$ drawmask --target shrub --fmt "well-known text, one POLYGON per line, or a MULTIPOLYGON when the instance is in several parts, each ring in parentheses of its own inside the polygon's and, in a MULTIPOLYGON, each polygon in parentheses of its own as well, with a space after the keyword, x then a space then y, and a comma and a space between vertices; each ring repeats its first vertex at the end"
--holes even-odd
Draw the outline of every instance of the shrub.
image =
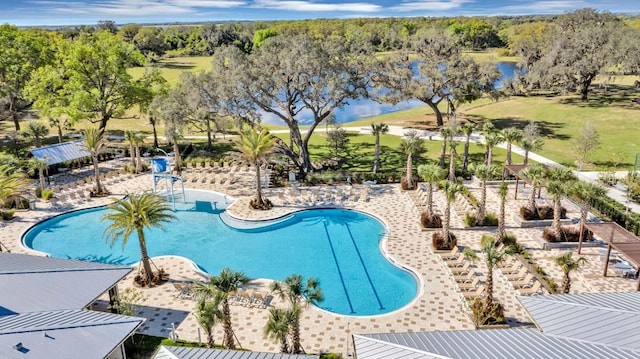
MULTIPOLYGON (((496 215, 492 213, 487 213, 485 216, 483 226, 497 226, 498 224, 498 219, 496 215)), ((478 226, 478 221, 476 215, 474 214, 467 213, 465 216, 464 221, 465 225, 469 227, 478 226)))
POLYGON ((250 207, 254 209, 264 210, 268 210, 272 208, 273 207, 273 203, 268 199, 267 198, 263 198, 263 203, 259 204, 255 198, 250 200, 250 207))
MULTIPOLYGON (((579 224, 575 225, 562 226, 559 236, 554 232, 552 228, 548 227, 543 230, 543 239, 548 242, 578 242, 580 238, 580 225, 579 224)), ((583 241, 590 241, 593 237, 593 233, 589 229, 585 228, 583 234, 583 241)))
POLYGON ((35 196, 38 198, 42 198, 42 189, 40 187, 36 187, 35 190, 35 196))
POLYGON ((426 212, 422 212, 420 217, 420 221, 423 228, 442 228, 442 220, 440 216, 434 214, 430 214, 426 212))
POLYGON ((437 250, 450 250, 457 246, 457 239, 454 234, 450 232, 450 241, 446 242, 442 232, 434 232, 432 235, 432 243, 433 247, 437 250))
MULTIPOLYGON (((553 207, 546 205, 541 206, 537 206, 535 211, 532 212, 529 208, 525 207, 520 207, 520 217, 526 220, 540 220, 553 219, 553 207)), ((566 218, 566 210, 563 206, 561 209, 561 218, 566 218)))
POLYGON ((12 209, 2 209, 4 210, 0 210, 0 215, 1 219, 6 221, 10 220, 14 218, 15 211, 12 209))
POLYGON ((487 303, 484 298, 474 298, 470 305, 472 321, 477 326, 497 324, 501 324, 505 323, 504 309, 502 305, 498 302, 494 302, 491 304, 487 303))
POLYGON ((413 178, 413 179, 414 186, 409 188, 407 178, 403 176, 402 178, 401 176, 400 182, 402 190, 413 190, 417 189, 418 178, 413 178))
POLYGON ((41 198, 45 200, 49 200, 53 197, 54 193, 53 190, 49 189, 45 189, 41 194, 41 198))
POLYGON ((343 359, 343 357, 341 354, 335 353, 326 353, 324 354, 320 354, 320 359, 343 359))

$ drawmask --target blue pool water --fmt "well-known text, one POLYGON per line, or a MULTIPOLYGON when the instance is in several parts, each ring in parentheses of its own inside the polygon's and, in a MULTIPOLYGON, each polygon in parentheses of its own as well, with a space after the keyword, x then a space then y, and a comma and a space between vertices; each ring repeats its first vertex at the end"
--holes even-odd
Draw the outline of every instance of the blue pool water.
MULTIPOLYGON (((383 314, 400 308, 407 304, 417 295, 417 282, 410 273, 391 264, 380 252, 379 241, 383 237, 384 226, 374 218, 359 212, 335 209, 310 210, 297 213, 284 221, 259 228, 241 230, 228 226, 221 219, 222 210, 212 209, 209 202, 198 202, 189 210, 176 210, 177 220, 165 226, 165 230, 144 231, 150 256, 179 255, 190 259, 210 274, 218 274, 223 267, 245 272, 250 278, 265 278, 281 280, 292 274, 318 278, 325 297, 320 307, 335 313, 358 316, 383 314)), ((28 231, 23 238, 25 245, 36 250, 48 253, 53 257, 77 259, 127 265, 135 264, 141 258, 135 233, 124 248, 118 241, 111 249, 101 234, 107 224, 99 219, 107 210, 102 207, 63 214, 38 224, 28 231)))

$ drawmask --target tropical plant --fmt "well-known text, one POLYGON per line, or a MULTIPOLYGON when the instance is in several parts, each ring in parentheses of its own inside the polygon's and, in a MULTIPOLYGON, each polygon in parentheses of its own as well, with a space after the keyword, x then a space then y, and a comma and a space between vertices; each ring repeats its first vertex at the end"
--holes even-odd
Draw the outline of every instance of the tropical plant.
POLYGON ((41 191, 45 191, 45 172, 48 168, 48 163, 47 159, 41 159, 33 157, 27 161, 27 167, 30 175, 37 171, 39 180, 39 187, 41 191))
POLYGON ((315 278, 308 278, 305 284, 303 276, 294 274, 286 278, 281 282, 276 281, 271 284, 271 290, 282 299, 286 299, 294 310, 290 324, 291 348, 291 353, 297 354, 301 353, 300 336, 300 318, 303 306, 309 303, 317 303, 323 301, 323 295, 318 282, 315 278))
POLYGON ((142 162, 141 147, 144 143, 144 135, 140 133, 135 133, 132 139, 135 150, 135 172, 137 173, 141 173, 142 171, 142 162))
POLYGON ((372 169, 372 173, 376 173, 380 166, 380 136, 388 132, 390 127, 384 123, 372 123, 371 126, 373 135, 375 136, 375 144, 374 163, 372 169))
POLYGON ((128 316, 132 316, 136 315, 139 311, 141 307, 142 303, 146 301, 146 299, 139 290, 129 287, 119 292, 113 299, 113 303, 109 305, 110 309, 114 309, 117 313, 128 316))
POLYGON ((265 162, 268 157, 273 151, 275 147, 275 140, 269 132, 265 128, 258 131, 254 129, 249 129, 248 131, 244 131, 236 141, 236 145, 241 157, 255 167, 256 173, 256 196, 253 208, 266 209, 271 207, 265 201, 262 196, 262 188, 260 168, 265 162))
POLYGON ((269 308, 269 318, 264 329, 265 336, 270 339, 274 340, 280 344, 280 349, 282 353, 289 353, 289 347, 288 336, 290 328, 290 324, 296 316, 299 316, 299 307, 294 307, 289 309, 273 308, 269 308))
POLYGON ((528 200, 527 209, 531 211, 532 213, 536 211, 535 199, 536 197, 536 190, 544 183, 545 179, 545 169, 541 164, 536 164, 525 168, 520 172, 520 176, 528 181, 531 186, 531 192, 528 200))
POLYGON ((554 258, 555 263, 559 266, 563 273, 563 280, 561 288, 561 292, 565 294, 570 294, 571 279, 570 274, 575 271, 579 269, 582 265, 587 263, 587 259, 585 257, 581 257, 574 259, 570 250, 565 253, 554 258))
POLYGON ((591 154, 599 147, 601 143, 599 133, 590 121, 587 121, 576 135, 572 142, 574 155, 576 159, 577 170, 581 171, 583 166, 588 163, 591 154))
MULTIPOLYGON (((487 291, 486 300, 488 306, 494 303, 493 293, 493 272, 497 266, 506 260, 507 256, 511 255, 515 252, 511 246, 498 246, 495 238, 484 234, 481 239, 481 252, 483 253, 484 261, 487 267, 487 276, 486 283, 487 291)), ((466 247, 464 251, 465 256, 466 256, 473 260, 477 260, 477 255, 470 247, 466 247)))
POLYGON ((235 344, 232 324, 231 319, 231 313, 229 301, 229 295, 237 291, 240 286, 246 284, 251 280, 242 272, 234 271, 226 267, 221 270, 219 275, 210 277, 209 282, 196 287, 196 293, 199 295, 205 295, 213 296, 216 292, 221 294, 220 303, 222 307, 222 315, 224 335, 224 339, 223 343, 226 348, 231 349, 235 349, 235 344))
POLYGON ((528 166, 529 153, 536 150, 541 148, 543 144, 539 127, 534 121, 530 121, 525 127, 522 132, 522 137, 519 142, 520 146, 524 151, 524 157, 523 164, 528 166))
POLYGON ((125 137, 129 144, 129 153, 131 161, 131 166, 136 167, 137 160, 136 159, 136 154, 135 150, 134 145, 136 134, 135 132, 130 130, 126 130, 124 133, 125 137))
POLYGON ((571 195, 578 200, 581 211, 580 222, 580 239, 583 237, 588 214, 591 207, 591 200, 602 197, 606 194, 606 190, 600 185, 582 181, 576 181, 572 188, 571 195))
POLYGON ((437 165, 433 164, 426 164, 418 166, 418 174, 427 184, 427 212, 429 216, 434 216, 433 207, 433 185, 443 179, 444 175, 444 171, 437 165))
POLYGON ((445 214, 444 212, 445 218, 443 225, 443 229, 441 241, 438 239, 439 233, 434 233, 433 240, 434 247, 437 249, 442 249, 449 248, 449 249, 455 245, 455 236, 452 235, 450 231, 451 213, 451 205, 455 200, 458 193, 462 191, 463 185, 458 182, 446 181, 442 181, 442 190, 445 196, 446 201, 445 214))
POLYGON ((460 128, 459 123, 456 116, 454 111, 454 114, 450 117, 446 126, 449 128, 450 155, 449 171, 448 178, 449 181, 455 181, 455 158, 457 154, 456 150, 457 144, 454 140, 454 137, 460 132, 460 128))
POLYGON ((506 152, 507 150, 506 157, 506 165, 512 165, 512 144, 521 140, 523 135, 521 130, 513 127, 509 127, 502 130, 501 134, 503 139, 507 145, 506 152))
POLYGON ((98 157, 105 149, 107 143, 103 131, 92 127, 90 127, 84 130, 84 134, 85 136, 83 144, 86 149, 89 153, 94 167, 95 182, 94 193, 96 195, 103 195, 108 193, 106 189, 103 187, 100 176, 99 160, 98 157))
POLYGON ((402 152, 407 156, 406 167, 406 177, 405 175, 407 189, 413 189, 415 185, 413 177, 413 161, 414 157, 418 157, 424 150, 423 141, 420 137, 419 133, 415 130, 411 130, 404 133, 400 147, 401 152, 402 152))
POLYGON ((486 212, 487 192, 487 181, 496 177, 499 173, 499 168, 494 165, 479 164, 472 167, 472 171, 474 172, 475 176, 481 180, 481 197, 476 218, 478 226, 483 226, 486 212))
POLYGON ((493 160, 493 151, 494 147, 503 142, 503 138, 501 134, 497 132, 490 132, 485 135, 485 141, 486 151, 485 156, 486 160, 485 163, 490 166, 493 160))
POLYGON ((508 192, 508 184, 504 181, 499 184, 498 192, 500 200, 500 205, 498 225, 497 236, 497 240, 498 244, 503 243, 505 236, 505 229, 506 207, 506 203, 508 192))
POLYGON ((130 237, 135 232, 140 247, 142 267, 144 270, 142 277, 144 283, 152 283, 154 278, 145 240, 144 229, 150 229, 155 227, 162 228, 164 224, 176 219, 172 212, 171 207, 165 199, 159 195, 148 193, 143 193, 139 194, 129 194, 126 198, 118 200, 107 206, 108 212, 101 217, 101 221, 105 221, 109 222, 108 226, 104 229, 103 235, 112 247, 116 242, 121 241, 124 249, 130 237))
POLYGON ((465 140, 463 156, 463 171, 466 172, 468 168, 469 162, 469 149, 471 136, 475 128, 475 123, 467 122, 461 126, 461 131, 465 136, 465 140))
POLYGON ((449 139, 451 136, 451 129, 448 127, 444 127, 440 129, 440 134, 442 142, 441 151, 439 159, 440 167, 444 169, 445 167, 445 160, 447 147, 447 143, 449 139))
POLYGON ((35 147, 41 147, 42 139, 49 133, 49 129, 43 122, 30 121, 22 132, 23 136, 29 138, 33 138, 35 147))
MULTIPOLYGON (((215 347, 214 333, 214 329, 218 322, 224 318, 223 311, 220 310, 220 306, 225 294, 216 290, 212 291, 205 290, 207 291, 197 292, 197 300, 195 314, 198 324, 202 327, 206 334, 207 340, 207 345, 210 349, 215 347)), ((199 289, 196 286, 196 291, 199 289)))
POLYGON ((547 173, 547 177, 550 181, 547 185, 547 192, 552 195, 553 201, 553 213, 554 213, 552 225, 552 229, 557 239, 561 239, 561 226, 560 222, 561 216, 561 201, 562 197, 568 194, 572 191, 572 187, 574 183, 574 177, 571 171, 567 168, 558 166, 550 169, 547 173))

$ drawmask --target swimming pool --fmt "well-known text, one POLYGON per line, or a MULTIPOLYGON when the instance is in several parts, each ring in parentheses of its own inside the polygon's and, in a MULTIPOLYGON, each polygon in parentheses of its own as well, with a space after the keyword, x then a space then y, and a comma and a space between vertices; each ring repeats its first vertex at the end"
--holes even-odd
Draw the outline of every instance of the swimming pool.
MULTIPOLYGON (((338 209, 318 209, 298 212, 278 222, 255 228, 235 228, 223 222, 224 212, 210 202, 197 201, 174 212, 179 219, 166 226, 164 231, 158 229, 144 232, 150 256, 177 255, 189 258, 207 273, 216 274, 225 266, 243 272, 252 278, 265 278, 281 280, 292 274, 318 278, 326 300, 318 305, 323 309, 340 314, 358 316, 385 314, 405 306, 417 295, 417 282, 411 273, 393 265, 381 254, 379 242, 384 233, 384 227, 380 221, 361 212, 338 209)), ((24 234, 23 242, 27 247, 58 257, 127 265, 138 263, 140 256, 137 241, 133 237, 124 249, 118 242, 111 248, 101 235, 107 224, 99 219, 107 210, 102 207, 67 213, 39 223, 24 234)))

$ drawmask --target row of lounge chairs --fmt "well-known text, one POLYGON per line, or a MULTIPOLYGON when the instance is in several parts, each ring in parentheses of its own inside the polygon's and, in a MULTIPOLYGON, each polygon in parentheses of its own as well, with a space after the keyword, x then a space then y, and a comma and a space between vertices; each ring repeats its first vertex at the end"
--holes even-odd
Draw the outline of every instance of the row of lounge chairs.
POLYGON ((456 247, 451 251, 441 255, 444 262, 450 272, 453 279, 453 284, 458 287, 458 288, 464 299, 470 299, 479 297, 483 295, 486 289, 484 284, 476 272, 474 267, 469 260, 465 258, 464 254, 456 247))
POLYGON ((369 189, 366 185, 360 188, 350 187, 347 190, 342 187, 333 188, 328 187, 297 188, 293 187, 289 188, 285 191, 278 192, 278 199, 281 205, 317 205, 340 204, 351 201, 352 202, 360 201, 365 202, 369 201, 369 189))
POLYGON ((504 276, 514 289, 518 291, 520 295, 530 295, 539 294, 542 290, 542 286, 540 282, 519 259, 512 257, 500 270, 504 276))
MULTIPOLYGON (((240 289, 236 292, 229 293, 228 300, 231 305, 238 305, 248 307, 265 309, 269 307, 272 300, 273 300, 273 296, 269 294, 265 294, 249 289, 240 289)), ((196 295, 193 289, 193 283, 183 283, 173 282, 175 297, 181 299, 196 300, 196 295)))

